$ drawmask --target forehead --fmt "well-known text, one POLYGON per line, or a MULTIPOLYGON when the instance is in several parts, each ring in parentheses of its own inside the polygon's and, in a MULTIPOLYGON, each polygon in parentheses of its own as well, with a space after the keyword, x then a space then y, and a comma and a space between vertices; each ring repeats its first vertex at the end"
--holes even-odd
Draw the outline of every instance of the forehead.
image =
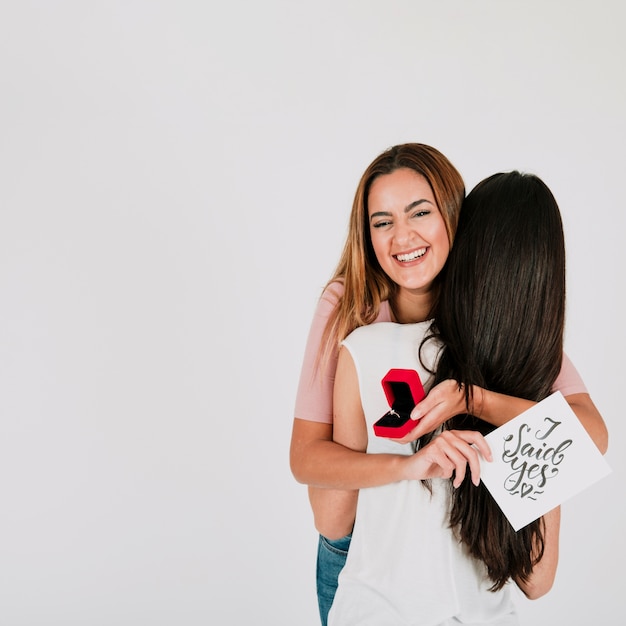
POLYGON ((420 174, 408 168, 401 168, 391 173, 378 176, 371 184, 368 196, 368 206, 369 212, 373 211, 403 209, 410 204, 418 200, 427 200, 436 206, 432 190, 427 180, 420 174))

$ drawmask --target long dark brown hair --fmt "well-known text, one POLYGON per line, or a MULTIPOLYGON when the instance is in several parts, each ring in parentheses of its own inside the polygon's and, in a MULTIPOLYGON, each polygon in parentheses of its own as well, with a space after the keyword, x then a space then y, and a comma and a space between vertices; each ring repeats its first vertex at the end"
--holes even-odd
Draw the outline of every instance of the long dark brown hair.
MULTIPOLYGON (((549 188, 537 176, 514 171, 492 175, 477 185, 463 203, 455 242, 443 273, 435 317, 436 333, 443 345, 435 376, 435 383, 452 377, 465 388, 467 407, 473 407, 471 384, 496 392, 540 402, 550 394, 562 364, 565 306, 565 244, 561 217, 558 206, 549 188)), ((481 481, 477 488, 467 477, 459 488, 453 491, 450 521, 471 554, 485 563, 494 591, 500 589, 509 579, 528 580, 534 566, 542 557, 544 548, 543 523, 540 519, 515 532, 481 481)), ((471 415, 468 408, 468 414, 457 416, 445 424, 445 428, 477 430, 485 434, 495 427, 471 415)))

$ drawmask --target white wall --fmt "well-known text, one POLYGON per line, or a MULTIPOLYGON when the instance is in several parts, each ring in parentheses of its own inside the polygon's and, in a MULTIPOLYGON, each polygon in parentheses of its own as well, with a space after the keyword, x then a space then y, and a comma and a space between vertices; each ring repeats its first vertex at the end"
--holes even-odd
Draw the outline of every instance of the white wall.
POLYGON ((9 625, 318 624, 314 585, 315 536, 304 487, 295 483, 288 468, 288 448, 299 365, 315 300, 338 259, 353 193, 362 170, 385 147, 408 140, 430 143, 448 155, 465 177, 468 189, 491 172, 517 168, 538 173, 553 189, 565 218, 569 260, 567 348, 610 427, 612 475, 565 504, 560 572, 554 590, 544 600, 521 604, 524 625, 611 623, 622 607, 624 455, 619 454, 625 426, 620 406, 625 336, 618 299, 625 283, 624 147, 626 143, 625 12, 622 2, 539 1, 286 1, 244 2, 113 0, 102 2, 24 0, 0 4, 0 623, 9 625))

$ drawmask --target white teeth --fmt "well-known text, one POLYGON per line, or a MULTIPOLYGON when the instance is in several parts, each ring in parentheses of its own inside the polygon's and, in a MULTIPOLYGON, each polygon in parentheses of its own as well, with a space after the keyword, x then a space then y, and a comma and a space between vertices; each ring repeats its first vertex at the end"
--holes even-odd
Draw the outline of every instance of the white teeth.
POLYGON ((414 260, 423 256, 426 252, 426 248, 422 248, 411 253, 398 255, 396 257, 399 261, 404 262, 408 262, 414 260))

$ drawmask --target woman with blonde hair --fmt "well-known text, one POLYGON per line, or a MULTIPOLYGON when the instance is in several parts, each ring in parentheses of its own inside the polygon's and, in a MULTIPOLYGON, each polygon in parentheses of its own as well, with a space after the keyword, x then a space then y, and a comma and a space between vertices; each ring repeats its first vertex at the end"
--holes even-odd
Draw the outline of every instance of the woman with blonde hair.
MULTIPOLYGON (((453 243, 464 194, 464 181, 449 160, 437 150, 424 144, 410 143, 392 147, 376 157, 361 177, 354 199, 345 246, 336 270, 321 296, 308 337, 297 395, 290 450, 290 465, 295 479, 307 485, 317 528, 320 532, 317 565, 317 589, 321 620, 324 624, 348 550, 351 527, 348 523, 338 534, 336 520, 345 519, 343 513, 351 510, 354 503, 347 503, 343 491, 388 484, 418 475, 415 458, 395 454, 367 455, 333 442, 333 386, 340 344, 355 328, 383 322, 416 323, 431 319, 438 296, 441 274, 453 243), (326 506, 335 495, 336 506, 326 506)), ((417 426, 400 441, 407 443, 431 432, 447 419, 466 411, 465 397, 455 380, 449 379, 436 384, 414 411, 414 417, 421 417, 417 426)), ((553 388, 562 392, 602 452, 606 450, 607 438, 605 425, 572 363, 563 355, 562 370, 553 388)), ((473 385, 472 389, 473 411, 486 421, 496 426, 516 416, 531 404, 528 400, 509 396, 473 385)), ((472 453, 464 447, 460 457, 455 443, 437 453, 434 463, 441 463, 448 472, 451 464, 462 474, 472 453)))

